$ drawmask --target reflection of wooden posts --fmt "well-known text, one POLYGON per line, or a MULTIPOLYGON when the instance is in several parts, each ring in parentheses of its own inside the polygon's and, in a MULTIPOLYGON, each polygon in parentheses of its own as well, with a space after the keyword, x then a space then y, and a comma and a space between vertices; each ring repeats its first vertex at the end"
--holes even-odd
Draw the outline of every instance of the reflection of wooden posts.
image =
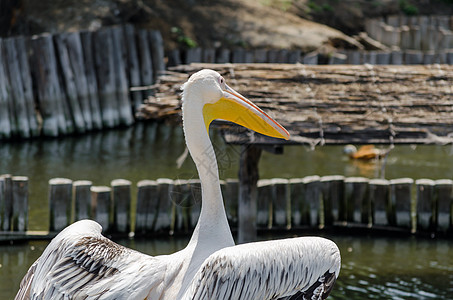
POLYGON ((9 138, 11 135, 11 126, 9 104, 9 85, 7 81, 7 71, 3 63, 2 64, 4 53, 3 49, 4 47, 4 43, 2 39, 0 39, 0 139, 5 138, 9 138))
POLYGON ((257 183, 259 175, 258 172, 258 164, 262 150, 252 145, 243 145, 241 148, 240 162, 239 177, 239 193, 238 216, 238 242, 241 243, 256 240, 256 210, 257 206, 256 202, 257 192, 257 183))
POLYGON ((92 213, 91 211, 92 219, 100 224, 105 232, 111 231, 111 222, 110 218, 111 206, 111 188, 106 186, 91 186, 91 203, 92 213))
POLYGON ((72 180, 64 178, 54 178, 49 180, 49 197, 50 219, 50 231, 59 231, 61 230, 70 224, 71 209, 72 195, 72 180))
POLYGON ((128 180, 120 179, 116 179, 111 182, 112 190, 112 198, 114 211, 113 212, 113 225, 116 232, 124 233, 128 233, 130 230, 130 223, 131 201, 131 182, 128 180))
POLYGON ((12 176, 7 174, 0 176, 0 213, 3 212, 1 217, 2 221, 1 228, 3 231, 7 231, 11 230, 12 225, 11 220, 13 212, 13 204, 12 181, 12 176))
POLYGON ((436 179, 434 189, 434 195, 436 204, 437 226, 437 230, 445 232, 453 229, 453 196, 452 192, 453 188, 453 180, 447 179, 437 180, 436 179))
POLYGON ((380 225, 385 226, 389 225, 390 221, 391 208, 390 204, 389 191, 389 187, 390 181, 383 179, 373 179, 369 181, 369 198, 371 205, 373 214, 372 219, 373 225, 380 225))
POLYGON ((398 227, 405 228, 409 229, 412 228, 411 209, 411 197, 412 195, 411 190, 414 180, 410 178, 402 178, 390 180, 391 194, 390 193, 392 208, 393 206, 393 212, 391 225, 395 225, 398 227))
POLYGON ((320 179, 321 184, 323 204, 323 219, 321 219, 321 224, 325 226, 330 226, 339 219, 339 211, 343 212, 346 206, 344 202, 344 176, 336 175, 331 176, 324 176, 320 179))
POLYGON ((90 189, 92 185, 92 181, 81 180, 73 182, 73 190, 75 206, 75 210, 74 219, 75 221, 90 218, 91 214, 91 194, 90 189))
POLYGON ((427 231, 428 230, 434 230, 437 222, 436 219, 436 204, 434 201, 434 181, 429 179, 419 179, 415 181, 416 185, 416 210, 417 226, 417 230, 427 231))

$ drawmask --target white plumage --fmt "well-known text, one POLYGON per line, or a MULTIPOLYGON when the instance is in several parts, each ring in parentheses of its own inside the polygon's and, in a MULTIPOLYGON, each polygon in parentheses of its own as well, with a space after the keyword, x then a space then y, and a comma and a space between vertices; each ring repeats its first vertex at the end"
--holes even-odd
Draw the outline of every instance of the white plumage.
POLYGON ((245 244, 235 246, 227 220, 220 188, 217 163, 208 132, 210 122, 217 118, 228 120, 273 137, 289 138, 287 131, 252 103, 226 85, 223 78, 216 71, 203 70, 194 74, 183 87, 183 122, 186 141, 190 153, 197 167, 202 187, 202 207, 199 220, 187 247, 171 255, 152 257, 119 245, 102 236, 100 224, 89 220, 79 221, 69 226, 54 238, 37 261, 32 265, 22 281, 16 299, 180 299, 188 300, 207 299, 325 299, 339 274, 340 266, 340 254, 336 245, 327 239, 315 237, 306 237, 245 244))

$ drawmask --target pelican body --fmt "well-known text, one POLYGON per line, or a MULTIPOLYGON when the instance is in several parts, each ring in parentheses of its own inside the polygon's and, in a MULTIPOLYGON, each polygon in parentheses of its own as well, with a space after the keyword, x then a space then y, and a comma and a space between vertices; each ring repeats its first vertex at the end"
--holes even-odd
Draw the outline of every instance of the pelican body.
POLYGON ((213 70, 202 70, 192 75, 183 86, 183 126, 187 146, 197 168, 202 187, 202 206, 200 216, 191 238, 185 249, 170 255, 154 256, 146 255, 112 242, 101 234, 102 228, 98 223, 90 220, 79 221, 67 227, 53 239, 22 280, 16 299, 141 299, 155 300, 177 299, 190 300, 213 299, 325 299, 331 290, 340 270, 340 254, 338 248, 332 241, 317 237, 306 237, 235 245, 227 220, 220 187, 217 162, 209 136, 209 124, 216 119, 228 120, 266 135, 278 138, 289 139, 289 134, 284 128, 251 102, 228 86, 222 76, 213 70))

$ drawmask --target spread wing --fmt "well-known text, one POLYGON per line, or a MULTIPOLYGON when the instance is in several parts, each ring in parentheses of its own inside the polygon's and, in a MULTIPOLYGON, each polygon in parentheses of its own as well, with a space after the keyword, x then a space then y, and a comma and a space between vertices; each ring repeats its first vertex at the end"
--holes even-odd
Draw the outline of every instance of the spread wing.
POLYGON ((184 300, 219 299, 325 299, 330 292, 339 274, 341 262, 339 249, 333 242, 323 238, 311 237, 298 238, 245 244, 222 249, 208 257, 194 278, 192 284, 184 296, 184 300))
POLYGON ((32 265, 22 281, 16 299, 114 299, 138 298, 145 299, 149 292, 157 288, 162 281, 165 273, 165 265, 158 259, 127 248, 115 243, 101 235, 101 226, 94 221, 84 220, 75 223, 68 227, 55 237, 45 250, 39 259, 32 265))

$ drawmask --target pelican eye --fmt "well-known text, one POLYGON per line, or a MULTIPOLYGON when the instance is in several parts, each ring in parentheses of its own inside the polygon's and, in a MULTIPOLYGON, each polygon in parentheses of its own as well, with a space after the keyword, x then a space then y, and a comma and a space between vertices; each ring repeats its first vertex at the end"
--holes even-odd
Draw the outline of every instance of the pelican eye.
POLYGON ((221 76, 220 75, 219 79, 218 79, 220 84, 223 90, 225 87, 225 81, 223 77, 221 76))

